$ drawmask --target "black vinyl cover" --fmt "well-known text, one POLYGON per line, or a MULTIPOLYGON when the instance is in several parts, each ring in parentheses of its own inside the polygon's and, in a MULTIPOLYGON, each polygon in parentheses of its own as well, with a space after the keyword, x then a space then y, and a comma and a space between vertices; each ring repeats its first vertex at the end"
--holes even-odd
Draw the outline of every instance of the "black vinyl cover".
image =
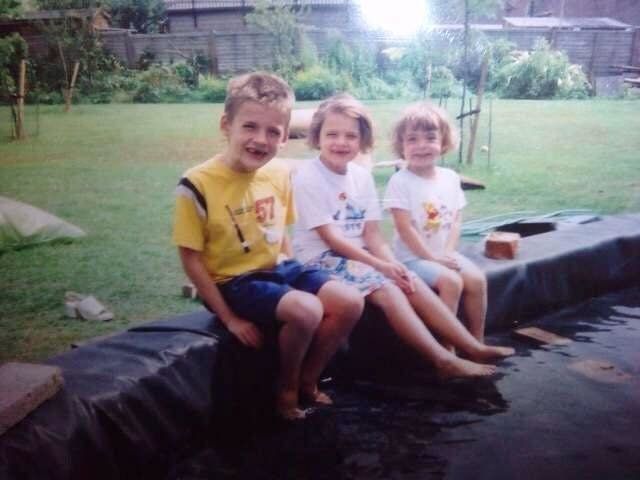
MULTIPOLYGON (((241 412, 248 419, 272 407, 268 402, 277 359, 274 346, 256 352, 242 347, 220 326, 211 313, 203 311, 166 320, 148 323, 112 337, 64 353, 45 362, 62 368, 65 384, 55 396, 0 437, 0 479, 97 479, 162 478, 168 468, 205 437, 215 442, 216 433, 241 412)), ((489 282, 488 326, 493 329, 507 326, 605 292, 640 284, 640 215, 622 215, 570 229, 551 232, 522 239, 518 259, 511 261, 494 261, 482 256, 482 245, 475 245, 468 252, 487 273, 489 282)), ((401 357, 416 362, 406 347, 400 344, 378 311, 369 308, 352 335, 351 347, 339 367, 355 366, 371 370, 376 363, 394 366, 401 357)))
POLYGON ((485 271, 488 281, 488 298, 487 327, 489 331, 514 326, 523 321, 534 318, 604 293, 640 284, 640 214, 634 214, 605 217, 598 221, 527 237, 521 239, 516 260, 494 260, 483 256, 484 242, 471 245, 464 252, 485 271))
POLYGON ((126 332, 96 343, 83 346, 50 359, 45 363, 61 367, 65 385, 57 394, 0 438, 0 479, 90 479, 144 478, 164 472, 185 445, 200 433, 210 420, 213 398, 212 381, 221 332, 215 328, 213 316, 207 311, 184 316, 180 323, 187 329, 197 329, 208 334, 204 335, 179 330, 165 331, 126 332))

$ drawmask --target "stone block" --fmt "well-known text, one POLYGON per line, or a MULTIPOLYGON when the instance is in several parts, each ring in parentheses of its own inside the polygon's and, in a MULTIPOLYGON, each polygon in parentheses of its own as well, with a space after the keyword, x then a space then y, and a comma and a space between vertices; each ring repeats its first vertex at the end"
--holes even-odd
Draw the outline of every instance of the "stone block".
POLYGON ((0 435, 16 424, 45 401, 53 396, 60 388, 63 383, 62 373, 59 367, 35 364, 10 362, 0 366, 0 435))

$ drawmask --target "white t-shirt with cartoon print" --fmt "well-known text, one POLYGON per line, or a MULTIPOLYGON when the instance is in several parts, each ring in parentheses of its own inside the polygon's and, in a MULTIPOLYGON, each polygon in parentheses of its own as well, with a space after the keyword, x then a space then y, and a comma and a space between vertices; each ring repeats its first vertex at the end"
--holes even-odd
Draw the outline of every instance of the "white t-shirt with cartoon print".
MULTIPOLYGON (((451 169, 436 166, 435 177, 427 179, 417 175, 405 168, 395 173, 390 179, 387 186, 384 199, 384 209, 396 208, 410 211, 412 222, 424 240, 429 251, 436 255, 444 254, 447 240, 457 213, 461 209, 466 205, 466 201, 459 175, 451 169)), ((404 262, 419 259, 395 232, 392 244, 394 253, 399 261, 404 262)))
POLYGON ((352 162, 348 162, 346 175, 337 174, 326 167, 318 157, 306 162, 296 173, 293 178, 294 199, 298 215, 293 231, 293 247, 295 256, 300 262, 305 263, 330 249, 314 229, 322 225, 333 224, 339 227, 345 237, 357 246, 364 247, 363 232, 366 221, 380 221, 381 211, 373 178, 370 172, 365 168, 352 162))

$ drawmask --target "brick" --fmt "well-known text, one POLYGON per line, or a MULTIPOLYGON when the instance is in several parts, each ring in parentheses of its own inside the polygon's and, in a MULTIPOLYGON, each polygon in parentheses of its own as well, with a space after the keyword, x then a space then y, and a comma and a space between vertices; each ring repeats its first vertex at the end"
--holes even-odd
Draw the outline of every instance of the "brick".
POLYGON ((61 387, 63 383, 62 371, 58 367, 34 364, 10 362, 0 366, 0 435, 19 422, 45 401, 53 396, 61 387))
POLYGON ((496 259, 511 259, 515 258, 519 244, 520 235, 516 233, 506 232, 491 232, 487 237, 485 243, 485 250, 484 254, 489 258, 496 259))

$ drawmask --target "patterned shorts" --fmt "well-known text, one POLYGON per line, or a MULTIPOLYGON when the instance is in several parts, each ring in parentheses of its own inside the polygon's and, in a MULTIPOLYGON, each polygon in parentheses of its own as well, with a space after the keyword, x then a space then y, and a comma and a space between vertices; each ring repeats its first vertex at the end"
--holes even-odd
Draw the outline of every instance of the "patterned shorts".
POLYGON ((309 261, 305 266, 324 269, 339 281, 357 288, 364 298, 390 281, 385 276, 367 264, 340 256, 331 251, 325 251, 325 252, 309 261))

